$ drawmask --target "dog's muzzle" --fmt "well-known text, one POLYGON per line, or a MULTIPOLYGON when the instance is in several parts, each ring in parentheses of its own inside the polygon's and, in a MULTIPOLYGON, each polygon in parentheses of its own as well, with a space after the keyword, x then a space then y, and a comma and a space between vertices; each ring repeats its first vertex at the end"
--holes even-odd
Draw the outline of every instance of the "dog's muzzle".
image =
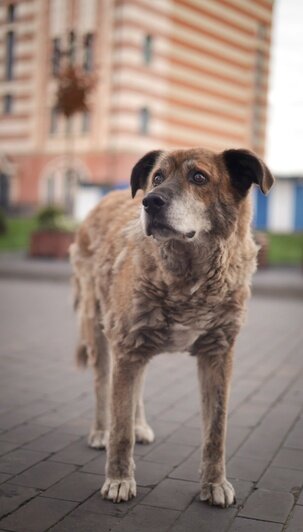
POLYGON ((150 193, 144 198, 142 202, 145 210, 149 215, 154 216, 159 213, 159 212, 164 206, 167 202, 167 200, 163 197, 158 194, 154 193, 150 193))
MULTIPOLYGON (((142 201, 144 210, 147 215, 146 232, 148 236, 158 234, 160 233, 163 237, 168 236, 177 235, 181 236, 181 235, 167 220, 165 214, 166 209, 164 208, 168 206, 169 200, 163 195, 158 194, 160 193, 150 192, 142 201)), ((194 237, 196 231, 191 231, 187 233, 182 234, 182 238, 188 238, 190 239, 194 237)))

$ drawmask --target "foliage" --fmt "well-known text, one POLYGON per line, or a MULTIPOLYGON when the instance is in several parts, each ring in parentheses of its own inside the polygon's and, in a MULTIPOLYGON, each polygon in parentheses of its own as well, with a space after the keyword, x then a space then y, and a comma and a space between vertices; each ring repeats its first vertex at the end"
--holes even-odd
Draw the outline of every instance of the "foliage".
POLYGON ((268 233, 269 243, 269 265, 283 265, 302 266, 303 262, 303 232, 297 232, 299 233, 285 234, 280 234, 268 233))
POLYGON ((54 205, 51 205, 44 207, 39 210, 36 217, 37 221, 37 224, 39 228, 46 228, 53 227, 53 226, 55 222, 56 218, 64 215, 64 210, 59 206, 54 205))
POLYGON ((36 220, 32 218, 7 218, 7 230, 6 234, 0 236, 0 251, 12 251, 25 250, 28 248, 30 236, 32 232, 36 229, 36 220))
POLYGON ((40 209, 36 217, 37 221, 37 226, 39 230, 49 230, 64 231, 73 232, 76 228, 76 223, 72 217, 65 215, 64 211, 60 206, 51 205, 40 209))
POLYGON ((96 80, 94 76, 89 76, 73 66, 69 66, 59 75, 56 106, 59 112, 65 115, 67 118, 78 112, 88 111, 89 107, 87 101, 89 93, 91 92, 95 85, 96 80))
POLYGON ((3 235, 7 233, 7 222, 6 217, 4 212, 0 209, 0 235, 3 235))

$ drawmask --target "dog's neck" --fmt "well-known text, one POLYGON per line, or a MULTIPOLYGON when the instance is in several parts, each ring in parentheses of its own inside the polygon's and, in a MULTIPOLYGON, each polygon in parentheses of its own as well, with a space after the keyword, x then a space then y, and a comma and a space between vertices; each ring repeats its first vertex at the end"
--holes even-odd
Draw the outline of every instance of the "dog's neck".
POLYGON ((219 239, 216 243, 213 238, 210 242, 206 235, 204 239, 198 243, 171 239, 159 244, 160 266, 164 274, 168 275, 170 278, 174 278, 176 282, 180 282, 192 285, 209 277, 210 273, 216 271, 223 261, 224 249, 219 239))

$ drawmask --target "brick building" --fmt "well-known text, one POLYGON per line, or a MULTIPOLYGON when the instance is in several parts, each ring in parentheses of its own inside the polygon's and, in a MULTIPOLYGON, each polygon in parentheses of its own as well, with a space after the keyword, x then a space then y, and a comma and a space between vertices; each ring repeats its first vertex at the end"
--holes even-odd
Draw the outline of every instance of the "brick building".
POLYGON ((170 147, 203 146, 218 150, 230 147, 249 147, 262 154, 264 150, 270 41, 273 1, 267 0, 146 0, 2 0, 0 7, 0 205, 34 205, 50 202, 61 203, 70 208, 77 182, 119 184, 128 182, 131 167, 138 157, 149 149, 170 147), (57 82, 56 75, 64 62, 69 62, 97 75, 97 84, 90 98, 90 111, 76 114, 69 120, 58 114, 55 104, 57 82))

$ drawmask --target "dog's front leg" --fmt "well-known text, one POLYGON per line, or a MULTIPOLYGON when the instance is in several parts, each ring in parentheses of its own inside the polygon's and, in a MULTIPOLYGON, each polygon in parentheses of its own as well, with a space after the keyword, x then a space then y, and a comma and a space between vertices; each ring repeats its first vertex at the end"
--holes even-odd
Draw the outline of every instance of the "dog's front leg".
POLYGON ((136 483, 134 477, 134 467, 133 452, 135 437, 134 425, 136 405, 138 394, 138 390, 144 369, 144 364, 140 361, 127 361, 119 359, 114 360, 113 368, 111 396, 111 419, 106 470, 106 479, 101 491, 102 497, 116 502, 127 501, 136 495, 136 483))
POLYGON ((198 373, 201 392, 202 411, 204 426, 204 439, 202 451, 201 476, 202 484, 200 498, 203 501, 207 501, 211 504, 225 507, 229 506, 235 502, 235 494, 233 486, 226 480, 225 463, 225 445, 227 412, 229 385, 231 376, 232 364, 232 349, 225 354, 216 355, 215 353, 208 354, 207 351, 199 353, 197 358, 198 364, 198 373))

